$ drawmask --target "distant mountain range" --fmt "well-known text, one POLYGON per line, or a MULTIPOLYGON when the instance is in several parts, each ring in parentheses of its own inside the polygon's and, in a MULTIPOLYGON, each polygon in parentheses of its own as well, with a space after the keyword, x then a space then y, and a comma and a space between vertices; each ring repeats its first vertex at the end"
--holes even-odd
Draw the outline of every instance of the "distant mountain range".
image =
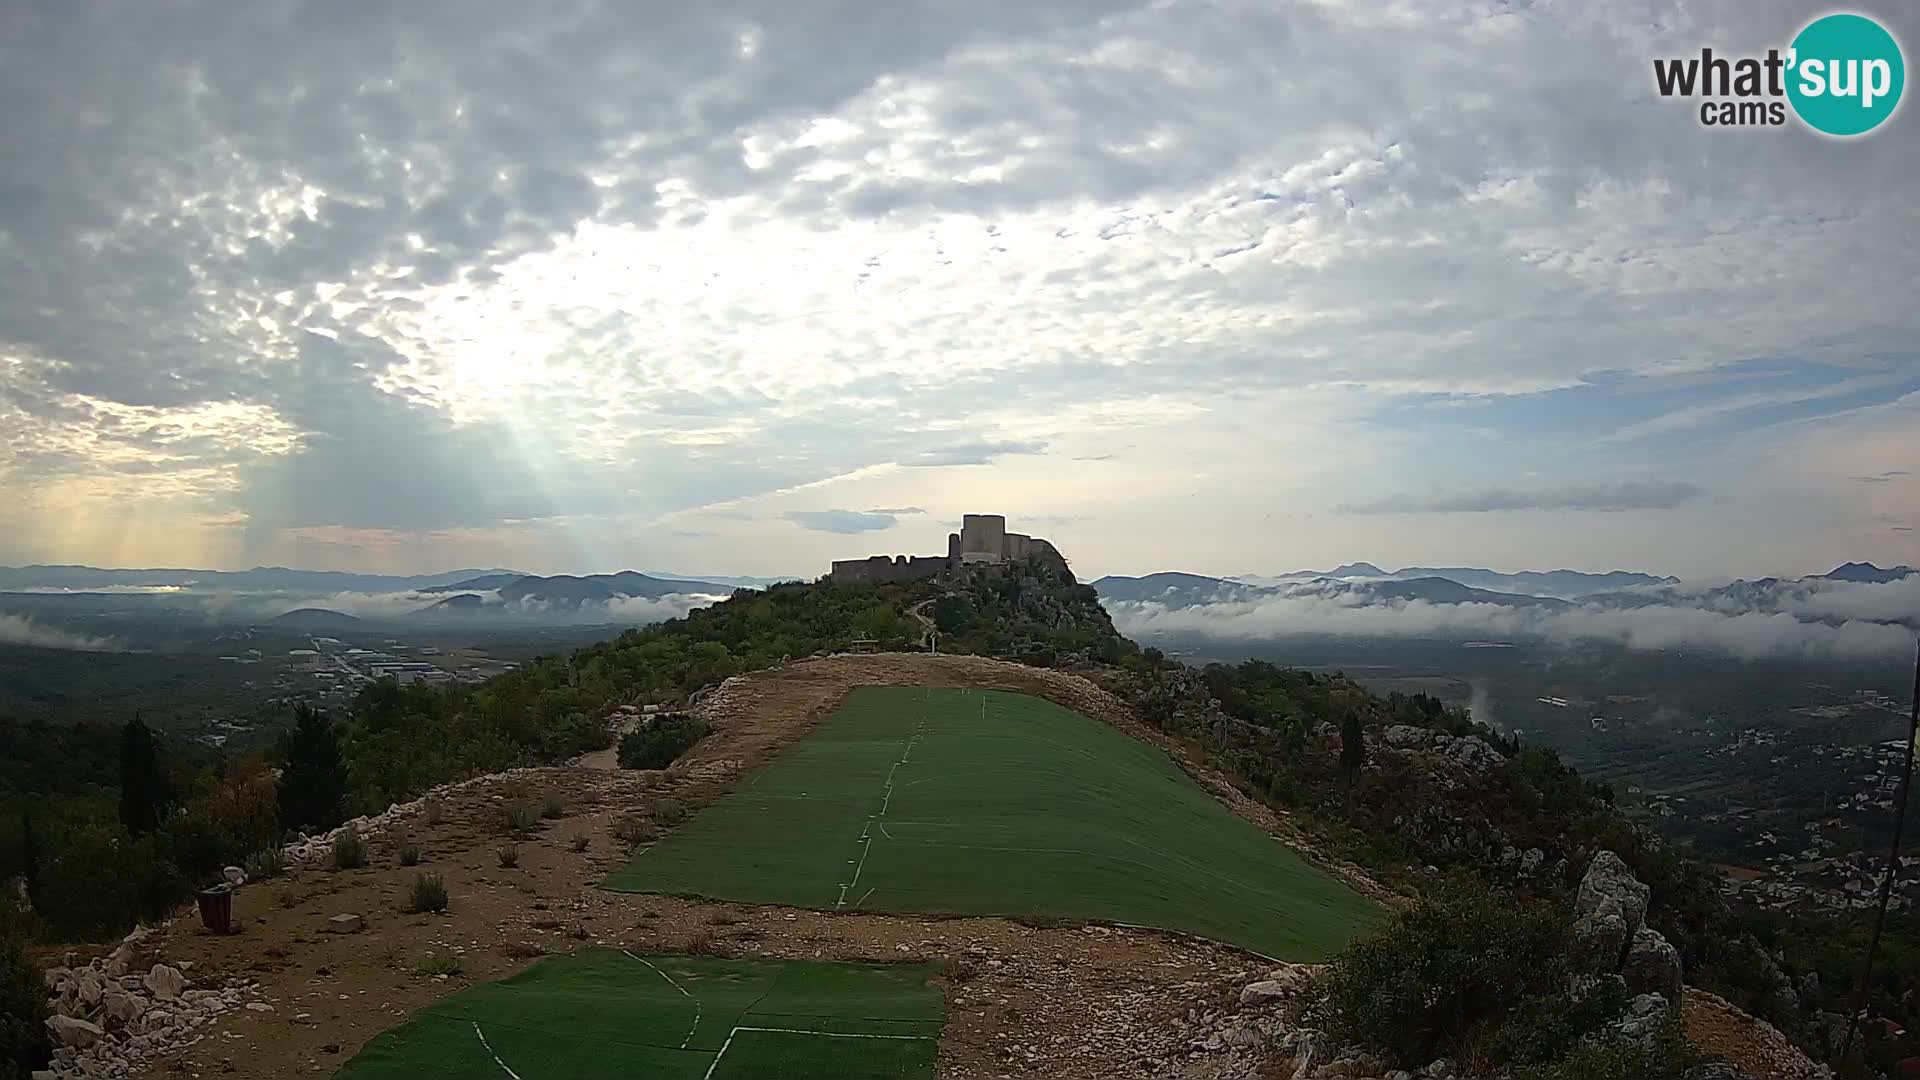
POLYGON ((1660 606, 1699 607, 1728 613, 1786 611, 1803 618, 1838 621, 1856 617, 1888 622, 1907 620, 1911 601, 1899 596, 1838 599, 1834 583, 1888 584, 1920 573, 1904 565, 1885 570, 1870 563, 1848 563, 1826 574, 1797 579, 1738 580, 1713 588, 1685 587, 1678 578, 1623 571, 1593 573, 1565 570, 1502 573, 1484 569, 1411 567, 1389 572, 1367 563, 1350 563, 1324 573, 1307 572, 1269 577, 1222 578, 1179 572, 1163 572, 1138 577, 1108 576, 1091 583, 1103 601, 1114 603, 1157 603, 1172 608, 1306 594, 1345 597, 1354 604, 1423 601, 1432 604, 1479 604, 1555 611, 1580 606, 1626 609, 1660 606))
POLYGON ((1412 566, 1389 572, 1367 561, 1343 564, 1328 571, 1303 571, 1273 576, 1239 575, 1231 579, 1257 585, 1268 585, 1324 578, 1410 580, 1439 578, 1477 589, 1537 596, 1551 596, 1566 599, 1637 586, 1677 583, 1680 579, 1618 570, 1596 573, 1560 569, 1545 571, 1498 572, 1483 568, 1412 566))
POLYGON ((118 587, 178 588, 199 591, 332 593, 422 591, 447 584, 492 576, 513 580, 527 576, 522 572, 499 569, 463 569, 423 575, 403 576, 291 569, 283 567, 257 567, 239 572, 183 568, 108 569, 74 565, 31 565, 19 567, 0 567, 0 591, 31 589, 66 589, 81 591, 118 587))
POLYGON ((1242 581, 1167 571, 1141 577, 1106 576, 1091 583, 1103 601, 1126 603, 1156 602, 1173 608, 1212 603, 1243 602, 1292 593, 1309 587, 1316 596, 1347 596, 1358 602, 1422 601, 1437 604, 1477 603, 1511 607, 1568 608, 1573 604, 1563 599, 1474 588, 1446 578, 1434 576, 1401 579, 1367 574, 1348 581, 1329 574, 1301 579, 1277 579, 1273 585, 1255 585, 1242 581))
POLYGON ((579 576, 564 575, 548 576, 490 574, 419 591, 426 593, 456 593, 426 610, 473 610, 489 602, 479 593, 495 593, 497 604, 540 605, 567 610, 623 598, 655 599, 676 595, 731 595, 733 587, 715 582, 660 578, 630 570, 614 574, 579 576))

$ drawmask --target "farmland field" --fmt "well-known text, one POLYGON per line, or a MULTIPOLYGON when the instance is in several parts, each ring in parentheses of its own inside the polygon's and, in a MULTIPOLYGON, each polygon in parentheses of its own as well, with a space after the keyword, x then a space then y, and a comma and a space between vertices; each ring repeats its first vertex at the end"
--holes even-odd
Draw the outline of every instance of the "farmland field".
POLYGON ((868 686, 855 690, 843 707, 735 791, 705 809, 602 883, 610 889, 828 909, 1085 918, 1187 931, 1290 960, 1323 960, 1376 919, 1379 909, 1207 795, 1159 749, 1041 699, 997 691, 868 686))
POLYGON ((918 1080, 932 1075, 944 1013, 942 996, 927 965, 861 965, 806 961, 752 961, 684 956, 640 956, 616 949, 589 949, 576 955, 549 957, 516 977, 467 989, 422 1010, 404 1024, 375 1038, 336 1075, 344 1080, 377 1080, 425 1077, 516 1078, 526 1080, 656 1077, 662 1080, 729 1080, 844 1077, 865 1080, 918 1080))

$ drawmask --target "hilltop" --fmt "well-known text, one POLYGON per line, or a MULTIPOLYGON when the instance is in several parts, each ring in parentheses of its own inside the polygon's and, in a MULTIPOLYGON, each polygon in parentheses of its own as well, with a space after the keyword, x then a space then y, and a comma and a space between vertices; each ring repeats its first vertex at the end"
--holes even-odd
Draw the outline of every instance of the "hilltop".
MULTIPOLYGON (((361 693, 338 732, 356 830, 373 840, 373 870, 328 871, 329 841, 297 844, 280 914, 243 892, 249 940, 194 938, 176 924, 163 949, 196 960, 195 979, 252 979, 279 1011, 249 1014, 223 1026, 258 1062, 307 1068, 322 1044, 339 1046, 346 1015, 331 1003, 337 985, 402 1004, 386 1025, 451 989, 382 959, 453 941, 498 941, 498 952, 470 952, 470 976, 508 975, 539 954, 596 941, 631 950, 719 951, 732 956, 943 957, 953 1026, 942 1041, 943 1069, 1031 1076, 1124 1069, 1149 1059, 1203 1076, 1331 1062, 1353 1077, 1380 1077, 1479 1045, 1511 1062, 1549 1065, 1583 1055, 1566 1032, 1606 1031, 1647 1076, 1674 1056, 1682 1016, 1699 1014, 1682 975, 1796 1026, 1802 1005, 1786 974, 1724 905, 1712 872, 1633 827, 1593 785, 1546 750, 1523 746, 1424 695, 1372 695, 1353 680, 1256 663, 1193 669, 1125 639, 1052 545, 1019 558, 956 558, 898 580, 824 580, 737 592, 711 607, 563 655, 539 658, 477 687, 374 684, 361 693), (612 894, 592 886, 621 844, 645 849, 681 836, 688 812, 715 802, 866 685, 991 687, 1042 697, 1158 749, 1209 796, 1328 874, 1422 921, 1392 923, 1378 949, 1408 948, 1418 925, 1466 934, 1479 950, 1487 918, 1533 935, 1506 943, 1513 978, 1470 990, 1454 1023, 1403 1041, 1422 1011, 1392 1003, 1453 987, 1464 974, 1342 953, 1325 973, 1281 968, 1213 942, 1179 943, 1155 932, 1050 913, 1040 929, 1020 929, 995 916, 799 915, 755 902, 612 894), (700 726, 681 759, 659 772, 598 770, 566 761, 604 760, 611 733, 643 727, 648 704, 684 707, 700 726), (408 845, 424 845, 455 895, 451 917, 415 920, 393 914, 408 845), (502 808, 545 800, 556 803, 556 826, 522 833, 523 864, 492 870, 502 808), (1636 903, 1615 951, 1579 952, 1610 931, 1583 898, 1597 873, 1636 903), (370 921, 364 944, 308 936, 315 925, 343 910, 370 921), (1527 1049, 1511 1043, 1511 1027, 1529 1016, 1563 1034, 1527 1049), (1578 1016, 1557 1011, 1575 972, 1599 990, 1578 1016), (1370 1020, 1342 1001, 1381 1001, 1370 1020), (315 963, 333 973, 310 1000, 315 963), (318 1026, 288 1023, 303 1008, 318 1026)), ((198 1070, 218 1065, 198 1048, 168 1060, 198 1070)))

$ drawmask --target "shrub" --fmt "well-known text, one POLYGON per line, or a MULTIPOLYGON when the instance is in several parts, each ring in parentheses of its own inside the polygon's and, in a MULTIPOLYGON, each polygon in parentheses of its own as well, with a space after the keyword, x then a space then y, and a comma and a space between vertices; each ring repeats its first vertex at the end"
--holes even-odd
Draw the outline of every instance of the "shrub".
POLYGON ((650 809, 651 817, 661 825, 674 826, 685 820, 689 813, 683 803, 671 798, 662 798, 654 802, 650 809))
POLYGON ((401 866, 414 866, 420 861, 421 853, 419 846, 410 841, 402 844, 399 848, 397 854, 397 860, 401 866))
POLYGON ((540 818, 538 810, 532 803, 524 801, 515 801, 508 804, 504 811, 503 818, 504 831, 521 835, 532 832, 538 828, 540 818))
POLYGON ((411 888, 409 911, 413 913, 441 912, 447 909, 449 900, 443 877, 438 874, 417 874, 411 888))
POLYGON ((682 755, 707 733, 707 727, 702 721, 686 715, 670 714, 657 717, 642 730, 623 736, 616 755, 622 768, 646 770, 664 769, 682 755))
POLYGON ((611 825, 611 832, 615 838, 630 848, 651 842, 659 836, 659 829, 648 816, 630 813, 614 819, 611 825))
POLYGON ((948 956, 943 963, 943 973, 950 982, 957 983, 968 982, 978 974, 977 966, 970 960, 964 957, 948 956))
POLYGON ((1549 905, 1523 901, 1480 884, 1450 883, 1438 887, 1409 910, 1396 914, 1385 931, 1351 945, 1330 964, 1326 978, 1328 1019, 1337 1036, 1385 1054, 1403 1065, 1416 1066, 1443 1056, 1458 1056, 1471 1037, 1487 1026, 1487 1055, 1504 1051, 1533 1057, 1559 1048, 1607 1017, 1577 1010, 1550 1017, 1554 1032, 1530 1046, 1517 1026, 1529 1016, 1546 1017, 1552 1008, 1533 999, 1563 997, 1568 982, 1570 939, 1567 914, 1549 905))
POLYGON ((366 842, 354 831, 350 829, 337 835, 332 846, 332 860, 335 868, 343 870, 363 867, 367 864, 368 854, 366 842))
POLYGON ((1628 1076, 1637 1080, 1686 1080, 1712 1059, 1690 1043, 1685 1037, 1681 1023, 1670 1012, 1669 1019, 1649 1045, 1639 1048, 1614 1044, 1580 1046, 1556 1063, 1522 1068, 1513 1073, 1515 1080, 1617 1080, 1628 1076))
POLYGON ((518 850, 516 845, 506 844, 496 849, 496 857, 500 868, 512 868, 518 865, 518 850))
POLYGON ((284 888, 277 891, 275 895, 276 904, 284 909, 290 909, 299 905, 302 899, 292 888, 284 888))
POLYGON ((246 857, 242 865, 249 882, 267 880, 280 876, 285 870, 283 854, 281 848, 276 844, 256 851, 246 857))
POLYGON ((422 956, 416 966, 416 971, 420 974, 430 976, 452 976, 462 973, 462 963, 459 955, 449 952, 437 952, 429 951, 422 956))
POLYGON ((572 835, 569 845, 572 851, 577 852, 585 852, 588 848, 590 844, 590 839, 589 835, 583 832, 572 835))
POLYGON ((565 816, 565 808, 563 802, 557 794, 550 792, 544 796, 541 809, 541 817, 548 819, 557 819, 565 816))

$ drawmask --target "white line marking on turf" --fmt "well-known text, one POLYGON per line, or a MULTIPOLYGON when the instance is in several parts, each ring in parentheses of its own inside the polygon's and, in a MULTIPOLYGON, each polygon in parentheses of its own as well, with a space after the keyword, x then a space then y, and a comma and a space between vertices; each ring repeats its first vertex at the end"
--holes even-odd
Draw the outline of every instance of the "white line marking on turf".
POLYGON ((700 1000, 685 989, 662 970, 645 959, 623 949, 623 954, 643 964, 659 975, 684 996, 693 1002, 695 1013, 693 1023, 679 1049, 686 1049, 699 1025, 701 1014, 700 1000))
POLYGON ((908 763, 912 749, 922 735, 928 718, 923 714, 914 732, 908 739, 902 749, 902 755, 890 768, 885 781, 882 806, 877 814, 870 815, 859 839, 863 846, 858 860, 847 860, 856 864, 856 869, 850 881, 841 885, 835 908, 840 909, 845 908, 848 891, 857 886, 865 862, 872 846, 874 824, 879 821, 882 833, 891 839, 891 835, 886 833, 883 819, 889 808, 894 786, 894 779, 899 765, 908 763))
POLYGON ((860 908, 864 903, 867 898, 871 896, 876 887, 870 887, 860 898, 854 905, 856 909, 860 908))
POLYGON ((936 1036, 857 1033, 845 1033, 809 1030, 751 1026, 735 1026, 729 1033, 703 1076, 703 1080, 711 1080, 715 1070, 736 1035, 742 1032, 754 1032, 792 1034, 837 1038, 856 1038, 890 1040, 923 1041, 935 1040, 936 1036))
POLYGON ((480 1042, 499 1067, 513 1080, 521 1080, 518 1074, 503 1062, 490 1045, 479 1025, 475 1022, 471 1024, 480 1042))

